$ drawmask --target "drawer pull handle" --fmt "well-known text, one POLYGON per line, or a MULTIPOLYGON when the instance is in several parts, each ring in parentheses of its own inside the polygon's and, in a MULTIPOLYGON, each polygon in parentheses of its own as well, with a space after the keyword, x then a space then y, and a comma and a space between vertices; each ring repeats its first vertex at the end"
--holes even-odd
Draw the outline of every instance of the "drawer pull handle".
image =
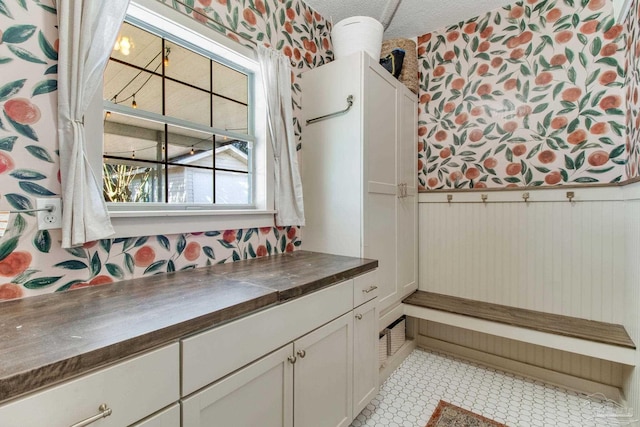
POLYGON ((295 364, 297 359, 296 358, 295 356, 290 356, 289 355, 288 360, 291 364, 295 364))
POLYGON ((112 409, 108 408, 107 404, 101 404, 98 409, 101 412, 97 414, 84 420, 72 425, 71 427, 84 427, 89 425, 103 418, 109 417, 112 413, 112 409))
POLYGON ((363 293, 369 293, 377 289, 379 287, 375 286, 371 286, 367 289, 362 290, 363 293))
POLYGON ((304 358, 306 355, 306 351, 304 350, 299 350, 297 353, 297 354, 300 358, 304 358))
POLYGON ((355 315, 355 317, 357 320, 361 320, 363 316, 361 316, 363 315, 359 313, 355 315))

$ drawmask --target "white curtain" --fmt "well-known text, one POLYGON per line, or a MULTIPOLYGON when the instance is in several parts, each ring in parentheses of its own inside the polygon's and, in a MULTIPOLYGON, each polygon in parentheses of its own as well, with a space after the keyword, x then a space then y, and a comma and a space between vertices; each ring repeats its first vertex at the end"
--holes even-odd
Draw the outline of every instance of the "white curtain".
POLYGON ((268 125, 271 143, 273 148, 275 164, 275 187, 274 192, 276 213, 276 225, 280 226, 305 225, 302 186, 299 170, 293 126, 290 59, 278 51, 259 45, 257 50, 263 84, 266 94, 268 113, 268 125))
MULTIPOLYGON (((96 144, 100 141, 86 141, 83 117, 91 100, 102 87, 103 73, 130 0, 58 0, 57 5, 59 26, 58 101, 58 130, 63 204, 62 229, 62 247, 67 248, 110 236, 114 233, 103 196, 102 183, 97 180, 86 157, 86 144, 96 144)), ((100 177, 101 171, 96 171, 100 177)))

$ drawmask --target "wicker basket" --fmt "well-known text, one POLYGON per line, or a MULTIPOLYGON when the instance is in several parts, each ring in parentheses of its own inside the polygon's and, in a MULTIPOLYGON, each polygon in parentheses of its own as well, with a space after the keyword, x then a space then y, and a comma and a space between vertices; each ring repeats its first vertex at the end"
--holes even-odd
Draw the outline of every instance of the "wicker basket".
POLYGON ((417 47, 415 42, 409 39, 400 38, 382 41, 381 58, 382 58, 390 54, 393 49, 398 48, 403 49, 405 53, 402 70, 399 79, 408 89, 417 94, 419 87, 419 78, 417 54, 417 47))
POLYGON ((389 354, 390 356, 396 353, 402 346, 406 340, 405 329, 406 322, 405 317, 401 317, 389 326, 390 331, 389 336, 389 354))

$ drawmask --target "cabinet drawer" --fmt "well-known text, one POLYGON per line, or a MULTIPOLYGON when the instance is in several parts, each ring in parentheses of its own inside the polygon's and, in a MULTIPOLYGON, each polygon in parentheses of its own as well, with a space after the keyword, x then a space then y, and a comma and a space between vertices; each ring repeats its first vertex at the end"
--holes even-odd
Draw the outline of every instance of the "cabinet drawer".
POLYGON ((354 308, 378 296, 379 291, 378 276, 378 271, 377 269, 373 271, 354 278, 354 308))
POLYGON ((95 423, 98 427, 120 427, 132 424, 178 400, 179 396, 179 347, 176 343, 136 357, 25 397, 0 407, 0 418, 3 427, 67 427, 98 414, 100 405, 105 404, 113 411, 110 415, 95 423))
POLYGON ((182 395, 186 396, 259 358, 263 355, 283 346, 310 331, 352 310, 353 304, 353 280, 349 280, 283 304, 243 318, 186 339, 182 340, 182 395))

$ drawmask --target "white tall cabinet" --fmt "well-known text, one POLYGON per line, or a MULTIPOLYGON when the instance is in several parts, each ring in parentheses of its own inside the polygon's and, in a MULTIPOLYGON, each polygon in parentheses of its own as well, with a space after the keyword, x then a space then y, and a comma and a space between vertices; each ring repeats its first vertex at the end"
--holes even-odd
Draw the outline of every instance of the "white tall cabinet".
POLYGON ((417 289, 417 97, 366 53, 357 53, 303 73, 302 80, 304 121, 346 109, 348 95, 353 95, 353 107, 343 114, 307 125, 303 130, 302 172, 304 192, 306 224, 303 230, 303 248, 309 250, 351 256, 378 259, 379 314, 384 314, 400 302, 404 296, 417 289))

